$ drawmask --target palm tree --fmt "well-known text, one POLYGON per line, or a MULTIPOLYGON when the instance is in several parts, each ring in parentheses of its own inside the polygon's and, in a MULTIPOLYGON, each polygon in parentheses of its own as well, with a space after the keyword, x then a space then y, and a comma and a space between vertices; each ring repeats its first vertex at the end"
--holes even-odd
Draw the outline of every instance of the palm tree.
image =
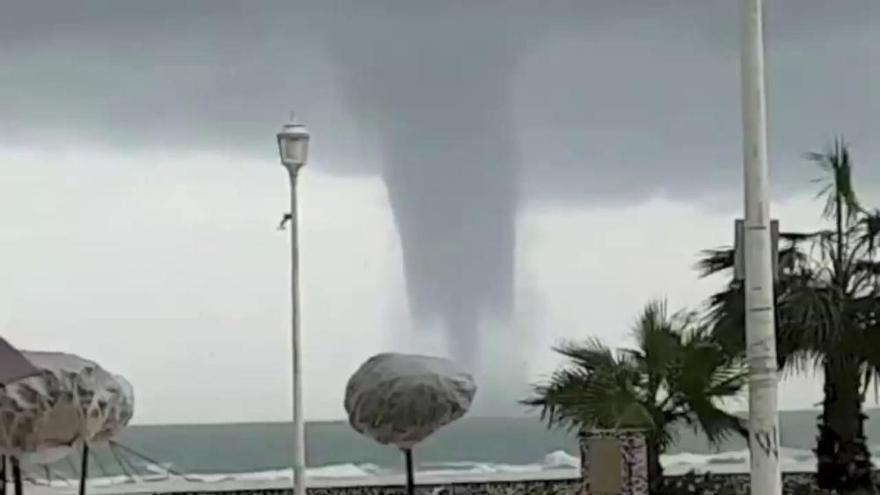
POLYGON ((738 359, 731 359, 717 343, 710 339, 705 328, 699 326, 693 313, 668 314, 665 302, 655 300, 644 308, 634 327, 635 348, 614 351, 595 339, 579 343, 567 343, 554 350, 569 359, 567 364, 557 370, 547 382, 534 386, 534 396, 524 401, 526 405, 541 408, 541 418, 551 427, 562 427, 583 432, 598 429, 635 428, 645 430, 648 449, 649 477, 653 492, 660 485, 662 470, 658 457, 674 442, 676 427, 687 425, 704 432, 710 441, 717 444, 733 433, 747 434, 741 420, 719 408, 721 400, 738 395, 744 386, 744 371, 738 359))
MULTIPOLYGON (((880 361, 877 350, 872 347, 880 334, 876 317, 880 310, 878 264, 875 259, 880 220, 862 208, 853 189, 850 153, 841 139, 825 152, 807 154, 808 158, 819 165, 826 175, 817 181, 825 183, 818 197, 825 197, 823 217, 834 223, 832 229, 815 232, 781 234, 783 247, 780 251, 779 274, 775 289, 776 305, 777 345, 780 365, 788 373, 820 368, 826 377, 816 452, 818 460, 818 481, 822 488, 854 491, 872 489, 870 456, 865 442, 862 409, 867 385, 877 372, 880 361)), ((709 302, 709 321, 715 337, 734 355, 741 355, 745 348, 744 323, 744 298, 741 282, 732 281, 725 290, 713 296, 709 302)), ((699 267, 704 276, 729 270, 733 263, 733 249, 705 251, 699 267)))

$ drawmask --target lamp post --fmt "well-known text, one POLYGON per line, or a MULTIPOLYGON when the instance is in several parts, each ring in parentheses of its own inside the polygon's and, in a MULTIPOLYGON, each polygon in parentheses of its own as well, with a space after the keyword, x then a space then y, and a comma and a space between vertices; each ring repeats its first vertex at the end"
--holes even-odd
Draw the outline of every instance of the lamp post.
POLYGON ((781 477, 779 461, 779 438, 777 393, 778 383, 775 338, 775 318, 771 229, 769 207, 766 126, 766 99, 764 69, 763 12, 762 0, 743 0, 741 74, 745 195, 744 241, 746 337, 749 378, 750 490, 752 495, 781 495, 781 477))
POLYGON ((308 153, 309 133, 303 125, 294 123, 291 115, 291 122, 283 126, 277 137, 281 162, 288 172, 290 184, 290 212, 285 216, 285 220, 289 219, 291 224, 291 316, 293 383, 293 419, 294 437, 293 460, 293 477, 294 495, 305 495, 305 442, 302 397, 302 371, 299 302, 299 261, 297 195, 297 180, 299 169, 305 165, 308 153))

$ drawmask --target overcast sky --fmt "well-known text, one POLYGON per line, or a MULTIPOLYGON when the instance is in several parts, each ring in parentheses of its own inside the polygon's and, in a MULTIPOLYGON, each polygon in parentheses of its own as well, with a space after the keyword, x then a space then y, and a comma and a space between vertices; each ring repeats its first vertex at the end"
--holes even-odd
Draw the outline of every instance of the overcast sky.
MULTIPOLYGON (((287 235, 275 229, 287 202, 287 184, 273 136, 292 108, 313 132, 313 153, 300 181, 306 412, 308 419, 340 418, 344 383, 361 361, 379 351, 455 352, 442 318, 460 302, 445 303, 448 294, 467 293, 475 311, 495 311, 480 322, 483 395, 514 374, 517 382, 538 380, 558 364, 548 347, 560 340, 594 336, 622 345, 639 308, 651 298, 667 296, 672 307, 697 306, 722 280, 698 280, 692 268, 699 250, 731 243, 733 221, 741 209, 741 174, 737 2, 669 0, 647 2, 494 0, 481 2, 412 0, 253 2, 206 1, 0 1, 0 333, 22 348, 72 351, 127 376, 136 388, 138 422, 286 420, 290 413, 287 235), (409 317, 412 298, 424 304, 426 319, 409 317)), ((862 200, 878 205, 880 145, 880 65, 880 4, 874 0, 770 0, 767 21, 770 142, 774 215, 788 229, 816 227, 821 206, 812 200, 815 171, 801 156, 843 133, 853 147, 862 200)), ((783 408, 812 407, 820 398, 815 379, 786 382, 781 391, 783 408)))

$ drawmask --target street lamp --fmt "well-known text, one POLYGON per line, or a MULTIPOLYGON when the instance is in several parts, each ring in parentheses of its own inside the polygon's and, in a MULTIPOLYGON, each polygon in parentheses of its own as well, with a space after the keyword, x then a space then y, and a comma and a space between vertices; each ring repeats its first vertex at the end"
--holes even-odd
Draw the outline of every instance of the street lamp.
POLYGON ((744 0, 742 26, 742 103, 745 198, 745 215, 743 223, 745 320, 749 385, 750 493, 754 495, 780 495, 782 489, 779 457, 778 382, 775 337, 775 314, 772 235, 769 207, 766 126, 766 98, 764 68, 763 0, 744 0))
POLYGON ((291 224, 291 321, 292 343, 293 385, 293 425, 294 429, 293 474, 294 495, 305 495, 305 441, 302 398, 302 379, 299 301, 299 259, 298 236, 297 195, 297 180, 299 169, 305 165, 308 153, 309 133, 303 125, 294 123, 291 115, 291 122, 283 126, 277 137, 281 162, 288 172, 290 184, 290 211, 284 218, 281 225, 288 219, 291 224))

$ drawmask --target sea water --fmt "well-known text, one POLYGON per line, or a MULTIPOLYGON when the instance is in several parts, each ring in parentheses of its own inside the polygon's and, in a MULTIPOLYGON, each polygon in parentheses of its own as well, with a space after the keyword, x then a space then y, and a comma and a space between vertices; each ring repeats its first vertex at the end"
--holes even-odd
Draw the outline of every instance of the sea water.
MULTIPOLYGON (((100 447, 94 450, 91 473, 101 484, 125 481, 127 475, 122 463, 140 479, 162 480, 171 477, 170 472, 185 473, 193 481, 217 482, 232 480, 283 480, 292 477, 289 467, 293 430, 289 424, 279 423, 252 424, 131 426, 116 439, 141 456, 100 447)), ((536 418, 466 418, 437 432, 415 449, 416 465, 421 477, 433 479, 482 479, 577 476, 579 463, 577 441, 573 432, 549 429, 536 418)), ((402 453, 392 447, 382 446, 356 433, 344 422, 313 422, 306 426, 308 475, 312 480, 379 479, 399 476, 403 463, 402 453)), ((678 428, 676 443, 662 459, 668 475, 693 471, 748 472, 748 455, 744 440, 733 436, 717 447, 710 446, 703 437, 686 428, 678 428)), ((797 411, 781 413, 781 457, 784 470, 801 472, 815 469, 814 445, 817 411, 797 411)), ((50 476, 73 478, 78 460, 52 465, 50 476)), ((870 441, 871 431, 880 434, 880 413, 873 412, 866 425, 870 441)), ((41 466, 27 466, 32 478, 46 479, 46 472, 41 466)), ((880 455, 880 438, 875 438, 873 452, 880 455)))

